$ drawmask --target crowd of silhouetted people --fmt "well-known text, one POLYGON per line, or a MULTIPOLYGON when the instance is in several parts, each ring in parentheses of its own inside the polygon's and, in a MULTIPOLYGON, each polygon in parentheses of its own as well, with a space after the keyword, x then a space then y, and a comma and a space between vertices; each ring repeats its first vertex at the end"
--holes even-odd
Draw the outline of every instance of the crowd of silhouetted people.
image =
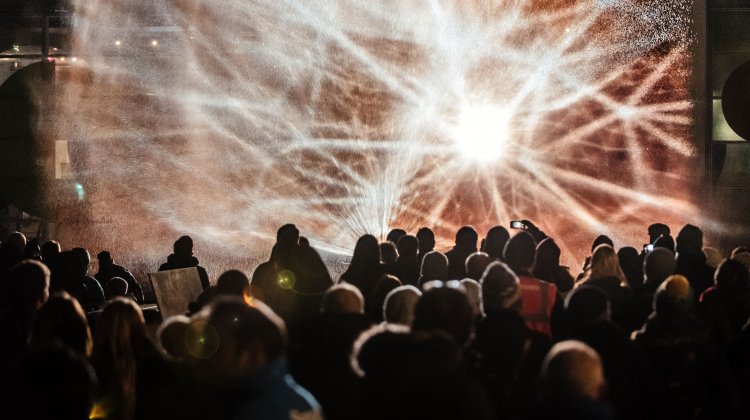
POLYGON ((413 234, 394 228, 383 243, 370 234, 359 237, 346 271, 335 280, 323 260, 293 224, 281 226, 269 258, 249 275, 233 269, 212 280, 193 254, 193 240, 181 236, 159 271, 193 267, 203 290, 179 315, 163 319, 149 305, 140 282, 105 249, 96 254, 98 271, 90 275, 91 254, 84 247, 65 250, 56 240, 41 244, 16 232, 0 243, 0 419, 511 419, 750 419, 750 248, 738 247, 726 255, 705 246, 700 228, 685 224, 674 237, 668 226, 656 223, 648 227, 648 244, 641 249, 617 244, 604 235, 595 238, 582 269, 561 266, 561 248, 535 224, 525 220, 513 236, 502 226, 493 227, 482 237, 471 225, 457 230, 454 247, 444 253, 437 250, 433 230, 424 227, 413 234))

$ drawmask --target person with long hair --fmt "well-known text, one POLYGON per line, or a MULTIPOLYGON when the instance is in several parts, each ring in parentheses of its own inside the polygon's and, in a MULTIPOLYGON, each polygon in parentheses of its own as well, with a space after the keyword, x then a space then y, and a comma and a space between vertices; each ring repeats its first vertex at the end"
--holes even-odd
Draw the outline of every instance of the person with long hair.
POLYGON ((593 252, 589 269, 585 274, 577 286, 586 285, 598 287, 607 293, 610 298, 612 314, 612 321, 629 333, 637 328, 636 315, 634 307, 634 295, 628 285, 626 277, 620 265, 618 256, 615 250, 611 245, 604 243, 597 246, 593 252))
POLYGON ((160 391, 164 393, 163 382, 170 372, 169 365, 160 355, 156 347, 147 336, 143 314, 137 304, 130 299, 118 297, 107 304, 97 322, 91 360, 100 382, 97 403, 108 419, 127 420, 143 417, 138 412, 144 412, 152 416, 158 416, 157 407, 167 405, 160 395, 160 391))
POLYGON ((378 241, 374 236, 367 234, 359 238, 356 244, 351 261, 347 270, 341 275, 340 280, 351 284, 359 288, 365 299, 366 305, 381 277, 385 272, 385 267, 381 261, 380 247, 378 241))

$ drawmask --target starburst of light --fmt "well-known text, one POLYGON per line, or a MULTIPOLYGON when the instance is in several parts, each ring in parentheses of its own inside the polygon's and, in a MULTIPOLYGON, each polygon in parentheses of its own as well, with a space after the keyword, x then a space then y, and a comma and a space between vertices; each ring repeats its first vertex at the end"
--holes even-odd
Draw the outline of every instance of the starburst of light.
POLYGON ((114 230, 142 229, 145 238, 185 231, 218 248, 242 244, 252 253, 281 224, 294 221, 318 248, 347 254, 362 233, 384 234, 389 228, 431 226, 447 241, 458 226, 472 223, 481 230, 518 218, 530 218, 548 230, 569 254, 579 256, 594 233, 609 233, 617 240, 634 242, 655 218, 670 223, 694 213, 690 184, 682 175, 694 165, 690 129, 693 105, 689 98, 689 1, 399 1, 371 2, 347 0, 317 2, 220 0, 190 2, 157 0, 149 2, 78 1, 77 48, 86 58, 93 82, 69 82, 65 101, 75 111, 65 129, 74 131, 88 153, 79 176, 98 187, 88 188, 92 212, 113 214, 114 230), (138 228, 141 217, 160 228, 138 228), (147 44, 158 37, 157 49, 147 44))

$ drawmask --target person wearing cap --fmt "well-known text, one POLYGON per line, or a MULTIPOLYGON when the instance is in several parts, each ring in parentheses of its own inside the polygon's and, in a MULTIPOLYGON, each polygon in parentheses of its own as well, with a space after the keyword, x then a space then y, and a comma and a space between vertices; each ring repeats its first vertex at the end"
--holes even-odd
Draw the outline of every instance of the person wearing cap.
POLYGON ((105 250, 100 252, 97 256, 99 267, 98 271, 94 276, 107 291, 107 285, 112 278, 119 277, 127 282, 127 293, 131 294, 135 298, 137 302, 141 303, 145 300, 142 288, 130 271, 114 262, 113 258, 109 252, 105 250))

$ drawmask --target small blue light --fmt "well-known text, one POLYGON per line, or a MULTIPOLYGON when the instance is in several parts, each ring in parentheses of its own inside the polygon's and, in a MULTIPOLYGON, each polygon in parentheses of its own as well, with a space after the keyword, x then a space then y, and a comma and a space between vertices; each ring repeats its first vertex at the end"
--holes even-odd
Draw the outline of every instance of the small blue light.
POLYGON ((80 183, 76 183, 75 185, 75 189, 78 196, 78 201, 83 200, 85 196, 85 192, 84 188, 80 183))

